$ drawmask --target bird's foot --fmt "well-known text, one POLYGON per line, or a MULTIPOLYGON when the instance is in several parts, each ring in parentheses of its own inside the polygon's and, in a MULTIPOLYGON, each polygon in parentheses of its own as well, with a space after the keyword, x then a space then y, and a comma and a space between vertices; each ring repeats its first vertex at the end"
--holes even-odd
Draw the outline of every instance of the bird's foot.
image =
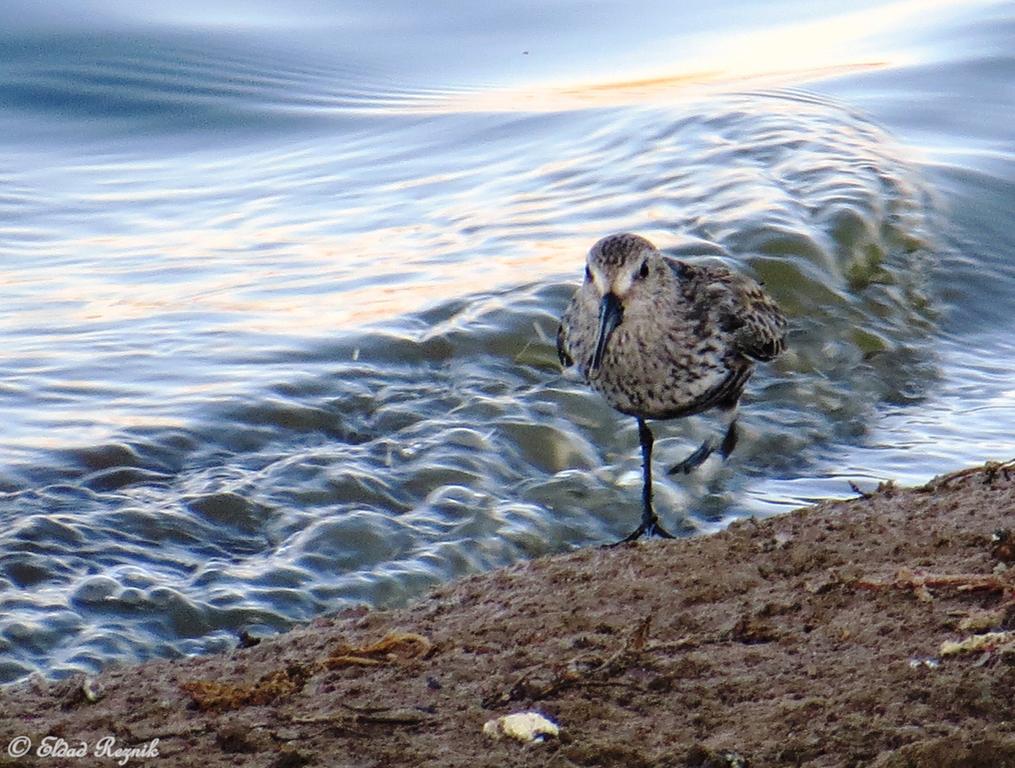
POLYGON ((643 536, 654 536, 666 539, 673 539, 677 537, 663 528, 659 523, 657 518, 654 515, 652 518, 646 519, 633 531, 629 535, 618 541, 612 544, 606 545, 608 547, 614 547, 637 540, 643 536))

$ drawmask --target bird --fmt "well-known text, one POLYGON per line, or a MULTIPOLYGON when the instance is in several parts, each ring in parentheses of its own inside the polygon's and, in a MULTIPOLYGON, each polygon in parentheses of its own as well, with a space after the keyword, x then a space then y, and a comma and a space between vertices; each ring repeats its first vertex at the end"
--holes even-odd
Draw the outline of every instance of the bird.
POLYGON ((558 357, 565 368, 576 367, 581 377, 617 411, 636 418, 642 457, 642 515, 640 525, 617 544, 633 541, 644 535, 674 538, 660 523, 653 506, 652 475, 653 434, 646 421, 676 419, 716 409, 726 430, 720 442, 711 436, 687 458, 669 470, 670 474, 691 472, 717 450, 725 460, 737 443, 737 407, 756 361, 771 361, 786 348, 787 317, 758 282, 721 264, 685 262, 663 254, 648 239, 633 233, 618 233, 599 239, 588 252, 583 280, 563 312, 556 337, 558 357))

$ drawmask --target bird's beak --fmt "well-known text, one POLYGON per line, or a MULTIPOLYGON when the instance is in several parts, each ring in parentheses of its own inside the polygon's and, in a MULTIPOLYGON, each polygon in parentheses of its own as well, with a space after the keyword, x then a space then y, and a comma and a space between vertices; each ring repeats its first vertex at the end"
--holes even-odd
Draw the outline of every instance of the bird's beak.
POLYGON ((623 308, 619 299, 613 292, 608 292, 603 297, 600 303, 599 323, 595 349, 589 367, 590 372, 596 372, 601 366, 606 345, 612 333, 621 322, 623 318, 623 308))

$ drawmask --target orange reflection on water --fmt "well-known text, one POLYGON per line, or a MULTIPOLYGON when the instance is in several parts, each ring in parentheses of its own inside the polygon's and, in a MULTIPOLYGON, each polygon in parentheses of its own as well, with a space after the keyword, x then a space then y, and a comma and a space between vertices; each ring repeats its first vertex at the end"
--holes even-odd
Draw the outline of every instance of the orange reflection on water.
POLYGON ((676 75, 637 79, 549 86, 479 92, 419 106, 408 110, 420 113, 502 112, 507 111, 552 112, 602 107, 665 103, 675 98, 692 96, 714 90, 735 87, 772 87, 880 68, 889 65, 884 60, 873 60, 804 69, 768 70, 751 74, 711 69, 676 75))
POLYGON ((220 325, 241 331, 298 336, 328 335, 344 329, 385 321, 420 310, 429 305, 501 285, 515 285, 561 271, 560 264, 580 263, 588 240, 528 242, 522 247, 482 245, 455 231, 445 231, 428 224, 383 227, 334 239, 323 239, 319 232, 305 242, 278 246, 279 229, 192 232, 173 243, 159 241, 160 234, 105 237, 88 242, 91 248, 106 252, 106 270, 53 282, 47 286, 53 304, 46 308, 47 320, 81 328, 124 327, 143 321, 168 330, 179 325, 181 342, 188 345, 188 323, 193 322, 204 332, 220 325), (156 260, 160 268, 139 272, 140 255, 157 249, 165 255, 156 260), (258 240, 270 246, 252 259, 258 240))
MULTIPOLYGON (((418 216, 408 215, 409 224, 364 227, 357 219, 368 219, 366 203, 350 198, 326 213, 330 224, 322 231, 319 212, 309 212, 305 220, 285 224, 267 220, 275 198, 265 193, 239 210, 215 211, 196 228, 167 230, 165 223, 145 217, 130 223, 133 233, 82 239, 75 244, 78 251, 111 255, 102 274, 84 273, 48 287, 63 316, 77 322, 126 322, 168 313, 223 313, 222 323, 265 332, 300 335, 319 334, 396 317, 449 298, 560 273, 565 264, 578 266, 595 233, 574 234, 573 240, 546 238, 544 222, 553 220, 560 200, 544 193, 556 184, 570 184, 596 162, 571 154, 565 159, 548 160, 528 171, 547 187, 526 199, 523 193, 496 187, 478 188, 468 183, 469 170, 431 170, 421 176, 391 180, 374 191, 404 201, 422 202, 418 216), (427 204, 430 186, 440 187, 461 180, 464 191, 443 199, 443 205, 427 204), (328 235, 347 223, 358 231, 328 235), (153 254, 151 271, 145 272, 143 254, 153 254), (523 247, 510 240, 518 231, 523 247)), ((416 107, 420 111, 548 111, 634 103, 662 103, 702 88, 792 83, 908 62, 913 54, 884 50, 884 38, 906 40, 906 27, 925 15, 968 4, 961 0, 904 0, 895 4, 713 41, 681 71, 582 83, 561 83, 457 95, 416 107), (871 53, 872 38, 880 38, 877 57, 871 53)), ((138 190, 107 191, 108 202, 131 200, 138 190)), ((601 218, 592 225, 604 230, 615 222, 601 218)), ((670 211, 662 210, 649 218, 666 219, 670 211)), ((201 207, 201 196, 187 202, 201 207)))
MULTIPOLYGON (((685 47, 685 56, 692 56, 678 73, 659 74, 660 65, 648 72, 614 80, 564 83, 474 93, 451 97, 441 102, 419 105, 418 111, 549 111, 660 102, 715 88, 770 87, 795 84, 868 70, 905 65, 917 59, 906 47, 913 27, 929 16, 970 5, 970 0, 904 0, 890 5, 851 12, 828 18, 733 35, 699 44, 697 51, 685 47), (885 40, 897 40, 899 44, 886 55, 885 40)), ((647 56, 638 55, 638 61, 645 61, 647 56)))

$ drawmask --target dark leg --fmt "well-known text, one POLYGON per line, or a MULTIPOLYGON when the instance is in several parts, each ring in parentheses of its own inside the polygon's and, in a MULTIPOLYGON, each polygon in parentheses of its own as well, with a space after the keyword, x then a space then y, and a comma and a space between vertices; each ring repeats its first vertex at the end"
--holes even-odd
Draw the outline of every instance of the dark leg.
MULTIPOLYGON (((720 417, 727 425, 724 436, 718 447, 720 454, 724 460, 728 458, 736 446, 738 435, 736 425, 737 403, 735 402, 728 406, 721 406, 720 417)), ((717 447, 715 438, 711 436, 705 440, 701 446, 685 459, 668 470, 668 474, 686 473, 687 475, 707 460, 717 447)))
POLYGON ((633 541, 644 535, 654 535, 663 538, 676 538, 661 527, 654 511, 652 500, 652 489, 651 458, 654 439, 651 431, 643 419, 638 418, 639 436, 642 452, 643 473, 642 518, 639 527, 617 544, 633 541))
POLYGON ((738 437, 736 418, 733 418, 730 422, 720 447, 720 453, 723 459, 727 459, 734 449, 737 443, 738 437))
POLYGON ((713 439, 710 437, 703 442, 701 446, 686 458, 668 470, 668 474, 672 475, 680 473, 689 474, 708 459, 715 450, 715 444, 713 439))

